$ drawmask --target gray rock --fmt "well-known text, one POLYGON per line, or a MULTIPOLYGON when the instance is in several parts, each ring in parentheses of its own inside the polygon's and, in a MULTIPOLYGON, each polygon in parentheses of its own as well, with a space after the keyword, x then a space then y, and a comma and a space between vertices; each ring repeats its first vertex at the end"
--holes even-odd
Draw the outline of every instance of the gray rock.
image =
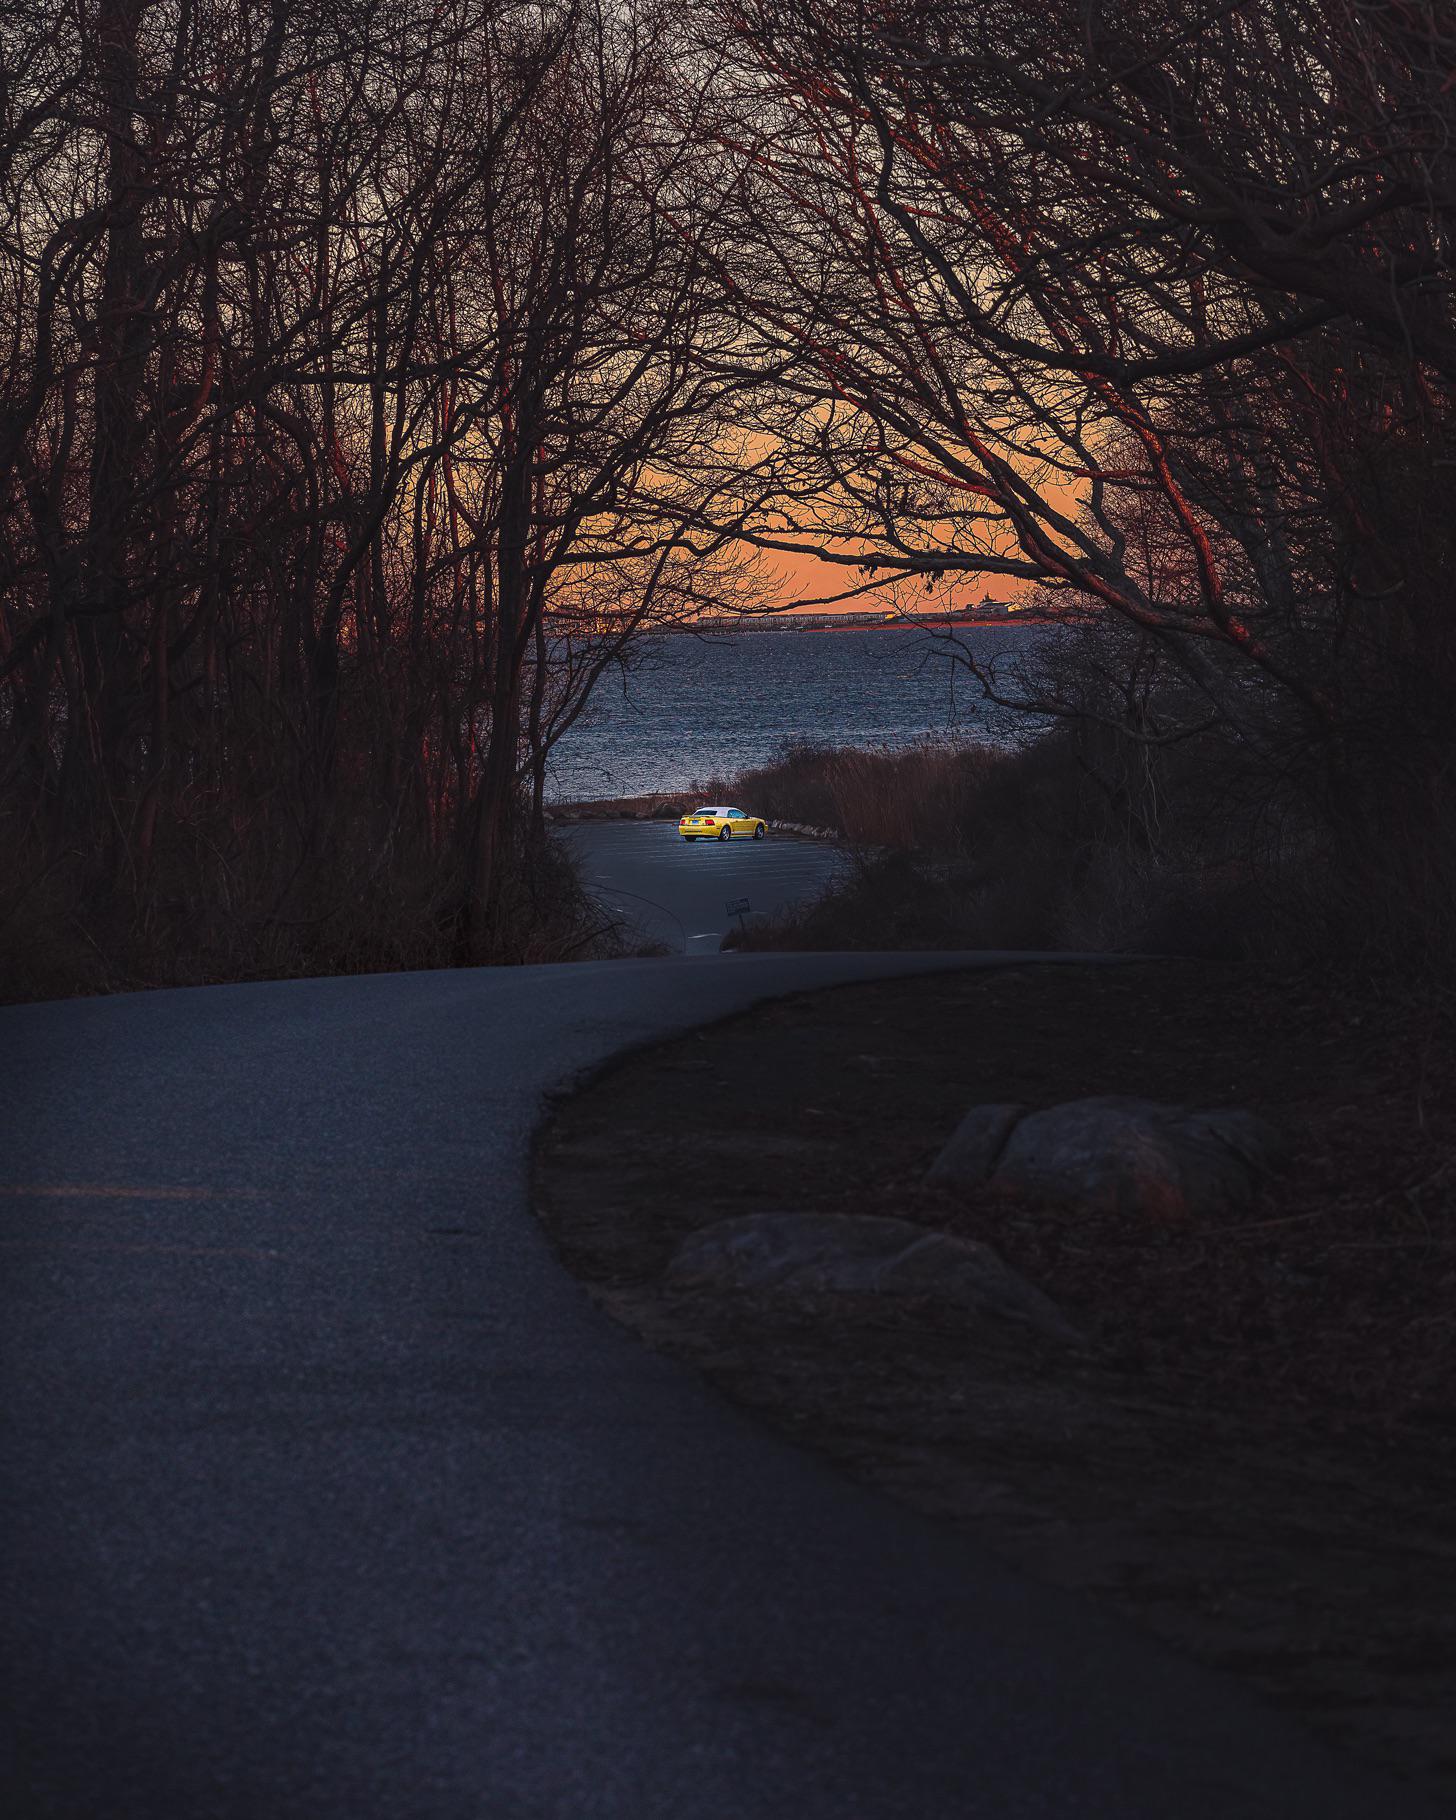
POLYGON ((980 1314, 1021 1321, 1044 1335, 1077 1344, 1081 1337, 1048 1298, 1016 1274, 992 1248, 897 1219, 871 1216, 783 1212, 752 1214, 718 1222, 686 1237, 667 1267, 667 1281, 680 1288, 767 1290, 798 1297, 854 1293, 935 1297, 980 1314))
POLYGON ((986 1103, 970 1109, 928 1172, 928 1180, 950 1183, 982 1184, 992 1175, 1013 1129, 1028 1110, 1024 1105, 1012 1103, 986 1103))
POLYGON ((1131 1211, 1157 1218, 1179 1218, 1235 1211, 1248 1206, 1264 1177, 1281 1164, 1287 1146, 1277 1129, 1248 1111, 1191 1109, 1123 1096, 1098 1096, 1007 1119, 1008 1108, 995 1105, 973 1109, 932 1168, 932 1176, 1009 1188, 1087 1209, 1131 1211))

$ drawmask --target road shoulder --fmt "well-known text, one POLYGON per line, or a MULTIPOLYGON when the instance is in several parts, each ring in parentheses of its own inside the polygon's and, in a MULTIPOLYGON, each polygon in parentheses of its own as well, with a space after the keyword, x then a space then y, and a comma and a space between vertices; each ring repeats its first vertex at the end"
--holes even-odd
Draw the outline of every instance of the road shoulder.
POLYGON ((1448 1729, 1456 1678, 1456 1547, 1444 1525, 1453 1496, 1450 1158, 1456 1138, 1442 1034, 1422 1019, 1245 971, 1151 966, 1006 970, 852 987, 785 1000, 626 1059, 560 1108, 536 1146, 534 1200, 561 1258, 613 1315, 791 1435, 1050 1582, 1090 1591, 1194 1656, 1238 1675, 1339 1742, 1433 1786, 1456 1790, 1448 1729), (924 1186, 924 1168, 969 1103, 1013 1098, 1035 1105, 1108 1092, 1254 1107, 1291 1131, 1295 1161, 1255 1209, 1219 1226, 1164 1228, 924 1186), (684 1235, 717 1220, 766 1209, 885 1213, 990 1242, 1093 1336, 1078 1354, 926 1302, 842 1297, 808 1306, 750 1294, 710 1296, 666 1287, 663 1267, 684 1235))

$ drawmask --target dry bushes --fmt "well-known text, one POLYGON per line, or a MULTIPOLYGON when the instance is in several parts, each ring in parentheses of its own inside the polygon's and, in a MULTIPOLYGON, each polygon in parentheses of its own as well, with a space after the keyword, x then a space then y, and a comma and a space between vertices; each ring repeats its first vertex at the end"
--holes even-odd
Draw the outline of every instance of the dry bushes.
MULTIPOLYGON (((1456 981, 1456 772, 1441 760, 1443 730, 1417 698, 1412 663, 1385 662, 1340 679, 1350 699, 1333 722, 1308 714, 1271 683, 1248 679, 1228 657, 1128 625, 1110 613, 1063 619, 1007 666, 984 667, 969 644, 959 654, 990 700, 993 728, 1016 742, 1005 748, 930 743, 907 752, 787 750, 778 764, 738 781, 775 815, 833 827, 870 854, 831 899, 763 939, 821 946, 1005 947, 1154 953, 1352 967, 1448 991, 1456 981)), ((1434 649, 1426 669, 1443 675, 1434 649)))
POLYGON ((862 850, 849 877, 805 912, 747 936, 747 946, 823 948, 1000 948, 1163 953, 1296 964, 1313 954, 1368 957, 1374 921, 1349 884, 1335 889, 1329 843, 1296 798, 1280 799, 1248 753, 1215 732, 1164 748, 1136 747, 1105 725, 1084 722, 1063 724, 1017 750, 926 746, 907 753, 791 751, 776 765, 736 780, 731 789, 775 816, 833 827, 862 850))
MULTIPOLYGON (((145 887, 128 875, 101 882, 92 857, 75 847, 43 859, 36 844, 19 845, 0 888, 0 1003, 142 988, 453 966, 460 960, 458 868, 454 860, 397 837, 381 843, 362 821, 331 829, 327 847, 301 864, 285 843, 256 836, 232 840, 223 826, 194 823, 169 829, 145 887)), ((494 959, 506 964, 569 959, 611 949, 612 935, 582 892, 569 856, 561 844, 531 842, 520 834, 491 938, 494 959)))
POLYGON ((929 740, 904 750, 790 746, 775 764, 747 771, 730 780, 714 779, 707 788, 727 801, 742 800, 769 818, 832 829, 859 845, 907 850, 952 848, 969 825, 973 807, 1008 761, 1007 755, 990 746, 929 740))

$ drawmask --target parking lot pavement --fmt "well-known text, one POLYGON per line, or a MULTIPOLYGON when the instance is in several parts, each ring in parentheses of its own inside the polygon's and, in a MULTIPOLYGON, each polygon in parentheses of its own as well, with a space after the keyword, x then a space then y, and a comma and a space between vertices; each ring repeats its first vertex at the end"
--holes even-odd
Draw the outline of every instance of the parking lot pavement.
POLYGON ((830 843, 771 833, 765 840, 684 841, 671 822, 625 822, 569 825, 559 835, 580 858, 583 881, 595 899, 620 919, 631 937, 689 954, 718 953, 724 935, 738 919, 772 918, 813 901, 848 864, 846 852, 830 843), (729 905, 747 903, 744 911, 730 911, 729 905))

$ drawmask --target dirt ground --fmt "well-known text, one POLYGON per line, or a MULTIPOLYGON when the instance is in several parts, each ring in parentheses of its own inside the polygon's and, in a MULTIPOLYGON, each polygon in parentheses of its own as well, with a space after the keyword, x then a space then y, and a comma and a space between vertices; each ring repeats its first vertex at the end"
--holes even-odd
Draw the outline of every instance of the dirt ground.
POLYGON ((798 1439, 1043 1578, 1100 1596, 1185 1651, 1238 1675, 1345 1746, 1456 1795, 1456 1065, 1449 1012, 1232 968, 1166 962, 1114 968, 1028 968, 833 991, 781 1002, 627 1060, 560 1107, 537 1148, 536 1203, 561 1257, 614 1315, 798 1439), (1251 1211, 1220 1223, 1162 1225, 923 1185, 924 1171, 966 1107, 982 1100, 1019 1100, 1034 1106, 1111 1091, 1199 1105, 1246 1105, 1283 1125, 1294 1144, 1294 1161, 1251 1211), (735 1214, 773 1209, 887 1213, 988 1241, 1065 1309, 1092 1342, 1081 1354, 927 1302, 844 1297, 807 1306, 749 1294, 714 1297, 666 1289, 661 1271, 684 1233, 735 1214))

